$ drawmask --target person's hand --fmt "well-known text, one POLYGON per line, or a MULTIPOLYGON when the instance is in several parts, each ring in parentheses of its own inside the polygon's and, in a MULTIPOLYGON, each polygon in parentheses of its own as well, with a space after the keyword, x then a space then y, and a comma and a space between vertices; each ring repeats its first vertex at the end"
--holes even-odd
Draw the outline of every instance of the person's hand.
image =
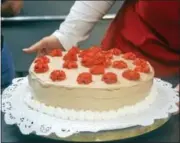
POLYGON ((31 47, 24 49, 22 50, 26 53, 32 53, 37 52, 38 57, 39 56, 44 55, 48 53, 53 49, 55 49, 59 48, 63 50, 64 50, 64 49, 59 40, 54 36, 49 36, 47 37, 46 37, 42 39, 38 42, 31 46, 31 47))

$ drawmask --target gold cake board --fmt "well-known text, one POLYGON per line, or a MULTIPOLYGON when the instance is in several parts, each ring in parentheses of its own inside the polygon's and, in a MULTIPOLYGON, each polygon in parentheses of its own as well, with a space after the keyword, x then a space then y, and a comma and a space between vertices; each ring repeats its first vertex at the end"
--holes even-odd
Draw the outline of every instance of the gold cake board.
POLYGON ((127 128, 119 130, 117 130, 102 131, 95 133, 85 132, 74 134, 68 137, 64 138, 60 138, 58 137, 54 134, 45 137, 48 138, 56 140, 70 141, 75 142, 95 142, 106 141, 110 141, 126 139, 139 136, 150 132, 157 129, 166 123, 169 119, 168 117, 167 119, 163 119, 157 120, 152 125, 148 126, 139 126, 127 128))

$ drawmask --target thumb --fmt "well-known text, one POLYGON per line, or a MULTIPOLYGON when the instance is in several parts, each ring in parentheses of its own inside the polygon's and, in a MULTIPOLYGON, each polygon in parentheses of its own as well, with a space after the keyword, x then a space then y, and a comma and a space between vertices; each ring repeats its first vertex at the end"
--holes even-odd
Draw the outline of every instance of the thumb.
POLYGON ((28 48, 23 49, 24 52, 27 53, 31 53, 36 52, 46 47, 46 39, 43 39, 41 40, 30 47, 28 48))

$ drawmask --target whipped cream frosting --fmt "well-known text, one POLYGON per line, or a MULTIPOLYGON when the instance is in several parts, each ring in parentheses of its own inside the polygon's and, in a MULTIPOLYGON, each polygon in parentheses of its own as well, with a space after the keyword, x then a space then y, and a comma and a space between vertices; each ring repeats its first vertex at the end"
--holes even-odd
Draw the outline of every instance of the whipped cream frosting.
MULTIPOLYGON (((47 56, 50 60, 49 66, 49 70, 45 73, 38 73, 34 72, 34 61, 31 65, 29 71, 29 81, 34 99, 47 105, 59 107, 70 109, 80 110, 103 111, 117 109, 121 108, 121 107, 133 105, 143 100, 148 96, 153 83, 154 71, 150 64, 148 63, 150 69, 150 73, 140 73, 140 79, 136 81, 131 81, 126 79, 122 76, 122 72, 127 69, 127 68, 123 69, 118 69, 110 67, 105 69, 105 73, 108 72, 112 72, 116 73, 118 78, 118 82, 113 84, 107 84, 102 80, 102 75, 93 75, 93 81, 89 84, 85 85, 76 83, 77 77, 80 73, 85 72, 89 72, 89 68, 87 68, 81 65, 81 58, 77 59, 78 69, 66 69, 62 67, 64 62, 63 57, 53 57, 47 56), (54 70, 63 70, 66 74, 66 79, 62 81, 55 81, 55 82, 50 79, 50 73, 54 70)), ((134 65, 132 60, 127 60, 123 58, 123 53, 119 56, 114 56, 112 61, 121 60, 125 61, 128 65, 129 69, 134 69, 135 65, 134 65)), ((62 53, 65 55, 65 52, 62 53)))

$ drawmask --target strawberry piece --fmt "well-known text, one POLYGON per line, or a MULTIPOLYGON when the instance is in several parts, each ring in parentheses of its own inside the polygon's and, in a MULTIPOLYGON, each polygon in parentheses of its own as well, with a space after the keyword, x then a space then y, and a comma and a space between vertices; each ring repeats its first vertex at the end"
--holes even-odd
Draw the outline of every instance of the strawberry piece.
POLYGON ((105 58, 110 59, 114 58, 113 57, 113 55, 112 51, 108 50, 109 51, 103 51, 103 53, 105 57, 105 58))
POLYGON ((66 75, 64 71, 60 70, 55 70, 51 72, 50 77, 52 81, 61 81, 66 79, 66 75))
POLYGON ((89 48, 90 51, 94 53, 97 53, 103 50, 99 47, 97 46, 93 46, 89 48))
POLYGON ((130 52, 126 53, 123 55, 123 59, 124 58, 128 60, 135 60, 136 59, 136 55, 134 53, 130 52))
POLYGON ((63 60, 68 61, 66 60, 71 61, 77 61, 77 55, 80 51, 78 47, 72 47, 65 55, 63 58, 63 60))
POLYGON ((150 69, 148 65, 144 66, 146 65, 139 65, 141 66, 136 66, 134 70, 135 71, 137 72, 148 73, 150 72, 150 69))
POLYGON ((84 50, 81 52, 80 51, 79 57, 83 58, 82 59, 81 63, 82 63, 83 66, 87 67, 91 67, 97 65, 101 66, 108 67, 111 65, 111 60, 110 60, 113 56, 112 52, 110 51, 102 51, 101 48, 97 47, 91 47, 91 48, 84 50))
POLYGON ((112 65, 112 61, 110 59, 106 59, 104 63, 104 66, 107 68, 112 65))
POLYGON ((80 49, 77 47, 74 46, 67 52, 77 54, 80 52, 80 49))
POLYGON ((127 70, 123 72, 122 75, 123 77, 129 80, 139 80, 140 78, 140 74, 137 72, 133 70, 127 70))
POLYGON ((84 57, 85 56, 92 57, 96 54, 101 51, 101 48, 97 47, 93 47, 83 50, 79 53, 79 57, 84 57))
POLYGON ((43 59, 44 63, 49 63, 50 61, 48 57, 46 56, 42 56, 41 58, 43 59))
POLYGON ((34 71, 37 73, 44 73, 48 71, 49 69, 48 64, 40 63, 36 63, 34 67, 34 71))
POLYGON ((46 64, 50 62, 49 58, 45 56, 40 56, 42 57, 38 57, 35 61, 35 63, 41 63, 46 64))
POLYGON ((81 50, 79 53, 79 57, 84 57, 85 55, 88 51, 88 49, 84 49, 86 50, 81 50))
POLYGON ((92 75, 91 74, 87 72, 82 72, 84 73, 80 73, 77 78, 77 82, 80 84, 88 84, 92 82, 92 75))
POLYGON ((77 61, 77 57, 76 53, 70 52, 68 52, 63 58, 63 60, 68 61, 66 60, 71 61, 77 61))
POLYGON ((35 63, 39 63, 46 64, 46 60, 45 62, 42 58, 37 58, 35 61, 35 63))
POLYGON ((93 59, 88 57, 84 56, 81 61, 82 65, 86 67, 90 67, 93 66, 93 59))
POLYGON ((80 51, 79 47, 73 46, 72 49, 77 53, 81 52, 80 51))
POLYGON ((91 57, 95 56, 95 53, 91 52, 86 52, 85 56, 87 57, 91 57))
POLYGON ((102 78, 102 82, 103 81, 108 84, 112 84, 117 82, 117 75, 115 73, 111 72, 108 72, 104 74, 102 78))
POLYGON ((76 68, 78 67, 77 63, 74 61, 65 61, 63 65, 63 68, 71 69, 76 68))
POLYGON ((116 48, 113 48, 112 51, 114 55, 118 56, 122 53, 120 49, 116 48))
POLYGON ((121 60, 118 61, 114 61, 112 66, 114 67, 112 68, 123 69, 129 67, 126 65, 128 64, 121 60))
POLYGON ((97 75, 102 74, 104 74, 105 70, 105 67, 101 65, 97 65, 90 68, 90 73, 97 75))
POLYGON ((92 57, 94 61, 94 65, 104 65, 104 64, 106 60, 105 56, 100 53, 97 54, 93 57, 92 57))
POLYGON ((53 49, 49 54, 50 56, 55 57, 61 57, 62 56, 62 52, 61 49, 53 49))
POLYGON ((143 59, 139 58, 136 58, 133 63, 133 64, 137 66, 142 66, 140 65, 145 66, 147 65, 147 61, 143 59))

